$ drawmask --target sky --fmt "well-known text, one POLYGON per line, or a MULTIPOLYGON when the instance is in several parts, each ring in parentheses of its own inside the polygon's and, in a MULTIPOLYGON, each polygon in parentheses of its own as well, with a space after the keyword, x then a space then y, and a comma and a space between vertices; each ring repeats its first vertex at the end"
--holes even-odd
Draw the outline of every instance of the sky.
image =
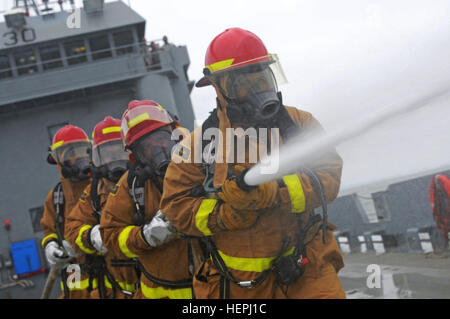
MULTIPOLYGON (((438 89, 450 88, 450 1, 446 0, 377 0, 310 0, 306 1, 290 0, 268 1, 264 0, 192 1, 170 0, 159 1, 137 0, 126 0, 146 21, 146 40, 161 39, 165 34, 173 44, 187 46, 191 62, 188 72, 190 79, 197 80, 202 77, 206 49, 214 37, 229 27, 240 27, 251 31, 261 38, 270 53, 277 53, 289 83, 280 87, 285 105, 293 106, 312 113, 331 135, 338 128, 352 125, 365 116, 385 107, 396 107, 415 100, 438 89)), ((396 118, 336 147, 344 161, 341 190, 445 167, 450 169, 450 98, 447 96, 418 110, 396 118)), ((210 87, 193 89, 191 96, 197 123, 201 123, 215 106, 215 91, 210 87)), ((9 0, 0 0, 0 10, 4 9, 9 0)))

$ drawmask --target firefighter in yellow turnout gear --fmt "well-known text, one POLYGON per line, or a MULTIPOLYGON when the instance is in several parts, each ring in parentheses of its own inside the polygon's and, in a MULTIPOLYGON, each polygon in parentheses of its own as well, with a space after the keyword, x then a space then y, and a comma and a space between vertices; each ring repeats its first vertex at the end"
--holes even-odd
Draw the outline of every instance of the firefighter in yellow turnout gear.
POLYGON ((178 125, 164 108, 154 101, 132 101, 122 117, 122 134, 126 148, 131 150, 135 162, 128 172, 121 178, 112 192, 103 210, 100 225, 100 230, 103 234, 104 244, 108 250, 121 257, 121 264, 137 267, 141 273, 139 290, 135 294, 134 298, 158 299, 162 298, 179 299, 187 299, 192 298, 192 276, 193 272, 191 248, 196 244, 193 239, 181 237, 176 230, 166 219, 159 205, 162 192, 165 171, 170 161, 170 153, 175 142, 171 140, 172 130, 178 125))
POLYGON ((60 181, 54 189, 50 191, 46 199, 44 207, 44 211, 41 223, 44 233, 44 237, 42 241, 42 246, 45 250, 45 255, 50 266, 61 268, 61 275, 62 279, 61 286, 63 293, 59 298, 68 298, 72 299, 89 298, 90 294, 88 287, 88 275, 82 272, 80 280, 75 280, 68 283, 68 279, 71 274, 67 272, 67 267, 69 263, 77 264, 84 263, 84 257, 78 255, 71 246, 68 241, 65 240, 64 227, 65 220, 70 211, 76 204, 84 189, 90 182, 88 174, 90 169, 89 162, 89 157, 90 143, 86 134, 81 128, 71 125, 67 125, 55 133, 47 160, 50 164, 57 165, 58 172, 60 173, 60 181))
POLYGON ((89 275, 90 279, 91 298, 112 299, 127 299, 132 297, 136 289, 138 279, 135 270, 129 267, 113 267, 111 261, 118 257, 104 247, 99 227, 99 223, 103 208, 110 193, 119 179, 127 169, 128 155, 123 149, 120 131, 121 121, 109 116, 97 124, 93 131, 92 160, 93 166, 92 171, 93 179, 92 183, 86 187, 78 202, 66 218, 65 229, 65 235, 67 239, 78 253, 86 255, 86 263, 82 265, 89 275))
POLYGON ((293 135, 313 128, 320 130, 320 125, 311 114, 282 104, 281 95, 278 91, 276 78, 278 62, 276 56, 269 54, 261 40, 251 32, 234 27, 218 35, 211 43, 207 51, 205 62, 205 76, 196 86, 212 84, 217 92, 217 108, 203 124, 184 145, 188 157, 182 162, 172 162, 167 170, 161 207, 167 218, 180 232, 194 236, 203 236, 207 244, 209 256, 195 274, 193 283, 195 296, 201 298, 345 298, 345 293, 336 273, 343 267, 343 259, 331 230, 335 227, 315 214, 312 210, 335 199, 339 189, 343 161, 332 148, 312 167, 306 167, 279 180, 252 187, 242 183, 242 172, 254 164, 249 161, 250 153, 264 146, 251 140, 245 150, 245 162, 238 165, 235 158, 231 163, 227 157, 232 146, 226 144, 225 137, 229 128, 279 128, 279 143, 284 143, 293 135), (210 128, 217 128, 224 138, 215 142, 215 161, 195 162, 195 149, 205 150, 207 145, 195 138, 210 128))

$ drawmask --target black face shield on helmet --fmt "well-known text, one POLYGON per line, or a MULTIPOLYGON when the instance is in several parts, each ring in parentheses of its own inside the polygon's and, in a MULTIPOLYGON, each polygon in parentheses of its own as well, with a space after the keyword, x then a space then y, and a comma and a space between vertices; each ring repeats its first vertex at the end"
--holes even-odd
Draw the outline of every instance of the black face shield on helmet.
POLYGON ((107 142, 94 147, 92 151, 92 161, 94 165, 93 170, 93 175, 97 178, 106 178, 112 182, 117 183, 120 178, 125 172, 127 169, 128 157, 128 153, 123 149, 123 145, 121 140, 112 140, 114 141, 107 142))
POLYGON ((172 132, 167 128, 164 127, 149 133, 141 137, 132 145, 131 149, 138 162, 142 166, 149 166, 154 174, 158 176, 163 177, 168 166, 171 160, 172 149, 176 143, 171 137, 172 132))

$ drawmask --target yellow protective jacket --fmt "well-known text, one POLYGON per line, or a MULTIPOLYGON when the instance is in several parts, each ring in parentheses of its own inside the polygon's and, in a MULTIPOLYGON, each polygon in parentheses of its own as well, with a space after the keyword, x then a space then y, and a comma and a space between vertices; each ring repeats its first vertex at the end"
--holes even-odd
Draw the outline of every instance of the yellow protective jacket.
MULTIPOLYGON (((94 209, 92 204, 91 191, 92 184, 89 184, 85 189, 78 202, 66 218, 65 227, 65 236, 76 252, 92 256, 87 258, 87 262, 92 264, 91 259, 96 258, 98 263, 103 260, 106 264, 106 268, 109 274, 104 277, 103 282, 106 288, 106 298, 126 299, 131 298, 133 293, 135 293, 138 280, 135 269, 128 267, 115 267, 111 266, 111 260, 121 258, 108 251, 105 255, 100 254, 92 245, 89 238, 92 227, 100 223, 100 215, 94 209), (112 282, 114 280, 117 284, 112 282)), ((98 181, 97 193, 100 199, 100 207, 104 206, 107 200, 109 194, 115 184, 103 178, 98 181)), ((101 298, 98 289, 91 292, 91 298, 101 298)), ((99 286, 97 278, 93 278, 93 286, 99 286)))
MULTIPOLYGON (((126 172, 109 196, 108 200, 104 206, 100 223, 100 229, 102 233, 105 247, 123 260, 136 258, 143 268, 140 278, 140 288, 133 298, 140 299, 159 299, 163 298, 178 299, 188 299, 192 298, 191 276, 188 270, 188 239, 179 238, 156 248, 149 246, 143 237, 142 230, 143 225, 137 225, 135 216, 136 206, 131 196, 127 180, 129 172, 126 172), (178 288, 168 287, 156 284, 146 276, 145 272, 155 278, 170 281, 178 281, 185 280, 189 281, 189 287, 178 288)), ((145 223, 149 223, 158 211, 161 194, 156 185, 147 179, 145 186, 145 223)))
MULTIPOLYGON (((42 246, 45 250, 45 246, 51 241, 58 240, 58 237, 55 224, 56 213, 53 198, 54 188, 48 194, 45 201, 43 216, 40 222, 43 229, 44 237, 42 241, 42 246)), ((76 204, 84 189, 90 182, 90 180, 75 182, 65 178, 62 175, 60 166, 58 164, 57 168, 60 173, 60 179, 65 199, 64 214, 66 218, 71 210, 76 204)), ((74 285, 69 287, 69 294, 68 298, 73 299, 80 299, 89 298, 90 293, 87 289, 88 283, 86 274, 82 274, 79 282, 77 281, 71 281, 74 285)), ((80 257, 73 262, 74 263, 80 264, 84 262, 84 257, 80 257)), ((61 290, 64 292, 62 282, 61 284, 61 290)), ((63 294, 59 297, 62 298, 63 294)), ((62 271, 66 271, 64 268, 62 271)))
MULTIPOLYGON (((205 175, 202 164, 192 162, 192 151, 189 162, 171 163, 166 173, 161 209, 180 232, 195 236, 208 236, 214 244, 232 276, 239 281, 249 281, 257 279, 262 272, 270 268, 274 259, 280 252, 283 240, 286 236, 290 238, 290 245, 283 253, 288 254, 292 252, 297 240, 298 225, 295 215, 300 214, 305 225, 313 209, 322 205, 314 190, 309 177, 301 172, 283 177, 286 187, 279 187, 276 206, 263 211, 255 224, 250 228, 233 231, 223 230, 218 223, 220 200, 207 196, 193 197, 191 191, 205 181, 205 175)), ((342 256, 332 232, 328 230, 326 234, 326 243, 322 244, 322 233, 318 224, 307 233, 305 239, 308 262, 304 275, 292 285, 285 287, 276 282, 274 271, 270 272, 268 276, 261 284, 251 289, 243 288, 231 282, 228 297, 222 294, 225 282, 210 257, 198 270, 194 278, 194 291, 197 298, 217 298, 221 297, 238 298, 345 298, 345 293, 336 273, 344 266, 342 256)), ((314 170, 321 180, 327 202, 333 201, 338 194, 342 167, 342 160, 334 150, 330 150, 315 165, 314 170)), ((292 107, 287 107, 288 113, 300 130, 311 128, 322 128, 311 114, 292 107)), ((214 185, 217 189, 222 181, 216 178, 217 170, 223 170, 224 164, 216 164, 216 171, 214 177, 214 185)), ((197 142, 192 133, 190 143, 184 147, 192 150, 197 142)), ((224 118, 219 111, 218 116, 222 131, 224 127, 224 118)), ((225 172, 234 165, 225 163, 225 172)), ((247 168, 253 164, 246 163, 247 168)))

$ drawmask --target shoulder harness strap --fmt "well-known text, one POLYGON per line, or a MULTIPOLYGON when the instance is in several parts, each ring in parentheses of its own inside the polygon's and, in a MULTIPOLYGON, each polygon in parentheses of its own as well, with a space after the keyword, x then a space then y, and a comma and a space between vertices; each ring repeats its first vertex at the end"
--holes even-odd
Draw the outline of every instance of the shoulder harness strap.
POLYGON ((53 202, 56 214, 55 215, 55 227, 58 237, 58 242, 61 246, 62 245, 62 241, 64 238, 64 220, 65 222, 64 211, 65 201, 64 194, 61 182, 59 182, 55 187, 53 190, 53 202))
MULTIPOLYGON (((64 194, 61 182, 60 182, 53 188, 53 203, 56 214, 55 215, 55 227, 58 238, 57 239, 58 244, 62 247, 64 238, 64 224, 65 220, 64 213, 65 201, 64 194)), ((68 275, 65 268, 61 270, 61 274, 63 286, 63 291, 64 299, 69 299, 70 295, 69 289, 67 285, 67 281, 68 275)))
POLYGON ((136 206, 136 211, 135 216, 136 224, 140 226, 145 224, 145 182, 142 186, 136 173, 136 165, 132 165, 128 171, 128 187, 130 190, 130 194, 133 199, 134 203, 136 206))
MULTIPOLYGON (((141 186, 136 175, 134 175, 134 169, 133 174, 129 179, 128 177, 130 194, 132 197, 136 207, 136 211, 135 216, 137 226, 138 225, 143 225, 145 222, 145 184, 141 186)), ((129 175, 132 171, 130 170, 129 175)))

